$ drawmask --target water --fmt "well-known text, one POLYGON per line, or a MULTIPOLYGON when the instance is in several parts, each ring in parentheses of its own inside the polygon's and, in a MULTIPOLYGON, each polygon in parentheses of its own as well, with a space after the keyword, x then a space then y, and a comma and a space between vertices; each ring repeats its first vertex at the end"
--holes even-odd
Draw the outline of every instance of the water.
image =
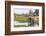
POLYGON ((15 25, 24 25, 28 26, 28 22, 23 22, 25 23, 16 21, 15 22, 14 21, 15 25))

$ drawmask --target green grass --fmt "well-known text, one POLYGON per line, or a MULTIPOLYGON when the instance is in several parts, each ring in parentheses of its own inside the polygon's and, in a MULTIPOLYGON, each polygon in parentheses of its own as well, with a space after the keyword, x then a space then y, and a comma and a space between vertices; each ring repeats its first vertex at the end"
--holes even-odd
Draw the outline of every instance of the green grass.
POLYGON ((17 16, 13 18, 15 19, 14 20, 21 22, 28 22, 27 17, 23 16, 17 16))
MULTIPOLYGON (((28 17, 24 16, 16 16, 15 18, 14 16, 14 21, 24 22, 28 22, 28 20, 29 22, 28 17)), ((34 16, 34 24, 38 23, 36 24, 39 25, 39 16, 34 16), (37 20, 37 18, 38 18, 38 19, 37 20)), ((32 26, 20 25, 14 25, 14 27, 30 27, 32 26)))

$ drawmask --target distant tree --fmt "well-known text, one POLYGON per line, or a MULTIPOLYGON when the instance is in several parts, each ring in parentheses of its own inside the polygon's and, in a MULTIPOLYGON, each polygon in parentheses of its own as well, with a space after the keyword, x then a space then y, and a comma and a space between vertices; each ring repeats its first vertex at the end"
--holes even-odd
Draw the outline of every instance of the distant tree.
POLYGON ((37 15, 39 15, 39 10, 37 8, 35 11, 36 16, 37 15))
POLYGON ((31 14, 31 10, 29 10, 29 14, 31 14))
POLYGON ((28 15, 26 12, 25 16, 27 17, 28 15))
POLYGON ((24 15, 24 13, 21 14, 24 15))

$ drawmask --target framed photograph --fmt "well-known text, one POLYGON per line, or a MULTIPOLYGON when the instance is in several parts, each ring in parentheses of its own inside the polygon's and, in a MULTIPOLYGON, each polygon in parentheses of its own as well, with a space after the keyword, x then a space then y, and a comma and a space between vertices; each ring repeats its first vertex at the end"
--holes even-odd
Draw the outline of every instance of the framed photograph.
POLYGON ((44 3, 40 3, 32 2, 26 2, 14 1, 5 1, 5 34, 8 35, 23 34, 27 34, 40 33, 44 33, 45 31, 45 8, 44 3))

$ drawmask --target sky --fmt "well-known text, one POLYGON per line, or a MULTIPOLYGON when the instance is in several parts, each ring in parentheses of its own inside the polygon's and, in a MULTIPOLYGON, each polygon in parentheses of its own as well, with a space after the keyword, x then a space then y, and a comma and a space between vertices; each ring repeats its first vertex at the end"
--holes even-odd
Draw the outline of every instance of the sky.
POLYGON ((27 13, 28 14, 30 9, 31 9, 34 13, 35 9, 28 8, 14 8, 14 13, 20 14, 24 13, 25 15, 27 13))

